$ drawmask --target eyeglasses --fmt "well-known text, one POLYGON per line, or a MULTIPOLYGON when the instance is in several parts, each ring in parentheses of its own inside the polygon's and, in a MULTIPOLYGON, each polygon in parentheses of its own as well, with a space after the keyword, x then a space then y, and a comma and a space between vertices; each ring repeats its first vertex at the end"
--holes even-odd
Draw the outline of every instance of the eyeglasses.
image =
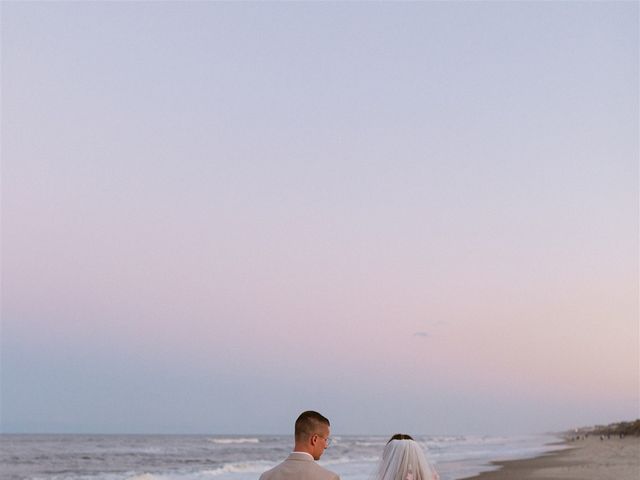
POLYGON ((331 437, 325 437, 321 435, 317 434, 314 435, 321 438, 325 441, 325 444, 327 447, 330 446, 332 439, 331 437))

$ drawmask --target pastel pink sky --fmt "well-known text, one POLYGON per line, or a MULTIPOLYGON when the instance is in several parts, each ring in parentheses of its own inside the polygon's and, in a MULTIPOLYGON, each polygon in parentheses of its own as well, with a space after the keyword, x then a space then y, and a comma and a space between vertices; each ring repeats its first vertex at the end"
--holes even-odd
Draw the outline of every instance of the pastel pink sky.
POLYGON ((285 4, 162 3, 4 4, 2 12, 2 431, 285 433, 299 411, 312 407, 331 417, 335 431, 346 433, 504 433, 552 430, 640 417, 638 294, 638 5, 633 3, 285 4))

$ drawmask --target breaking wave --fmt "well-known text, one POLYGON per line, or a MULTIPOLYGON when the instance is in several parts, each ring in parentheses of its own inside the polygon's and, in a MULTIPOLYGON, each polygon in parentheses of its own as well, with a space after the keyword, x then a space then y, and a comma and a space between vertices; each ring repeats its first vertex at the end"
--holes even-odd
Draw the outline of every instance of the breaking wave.
POLYGON ((260 440, 257 438, 209 438, 208 441, 217 444, 255 444, 260 443, 260 440))

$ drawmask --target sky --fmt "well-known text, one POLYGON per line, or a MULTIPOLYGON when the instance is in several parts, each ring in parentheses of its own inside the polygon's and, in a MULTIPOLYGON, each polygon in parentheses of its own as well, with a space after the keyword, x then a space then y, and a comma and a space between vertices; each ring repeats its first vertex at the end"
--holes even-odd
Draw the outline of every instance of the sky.
POLYGON ((639 252, 639 6, 637 2, 419 2, 415 3, 15 2, 1 3, 1 243, 0 432, 287 434, 300 411, 314 408, 330 418, 333 434, 507 434, 555 431, 640 417, 639 252))

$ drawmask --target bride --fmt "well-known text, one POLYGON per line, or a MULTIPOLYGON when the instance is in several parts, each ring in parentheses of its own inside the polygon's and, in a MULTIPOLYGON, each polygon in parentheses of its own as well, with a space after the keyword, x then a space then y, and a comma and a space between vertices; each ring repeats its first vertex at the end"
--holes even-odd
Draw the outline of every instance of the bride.
POLYGON ((426 459, 422 449, 417 442, 414 441, 412 437, 406 434, 395 434, 390 439, 384 449, 382 457, 375 480, 439 480, 439 476, 435 470, 426 459))

